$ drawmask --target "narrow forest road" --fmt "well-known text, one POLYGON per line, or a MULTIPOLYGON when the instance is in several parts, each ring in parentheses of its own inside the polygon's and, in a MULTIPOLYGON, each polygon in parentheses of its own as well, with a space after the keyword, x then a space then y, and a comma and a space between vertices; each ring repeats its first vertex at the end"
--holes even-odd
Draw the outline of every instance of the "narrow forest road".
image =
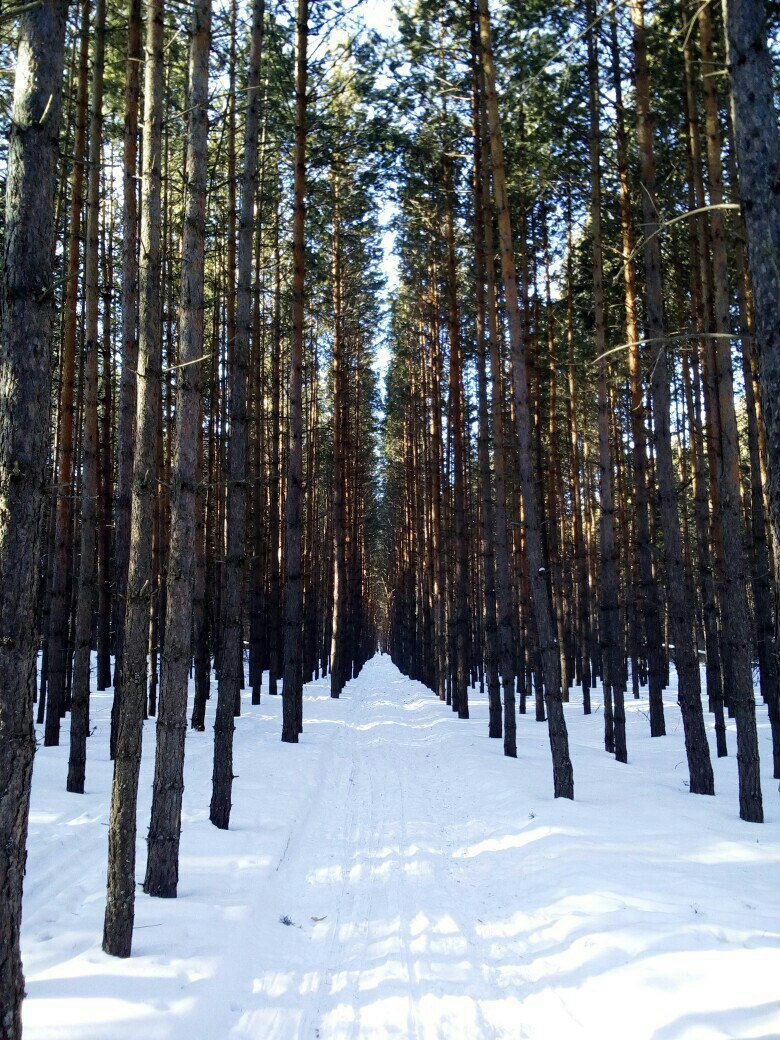
MULTIPOLYGON (((67 746, 38 753, 23 927, 28 990, 25 1014, 26 1040, 143 1038, 147 1040, 481 1040, 485 1038, 739 1038, 780 1036, 780 1009, 776 982, 780 968, 780 818, 775 784, 766 773, 767 824, 750 826, 737 820, 734 757, 716 762, 717 798, 696 798, 685 791, 683 737, 676 705, 668 695, 668 737, 650 741, 644 700, 628 702, 629 765, 621 767, 602 751, 600 697, 585 719, 578 699, 567 706, 577 801, 553 801, 546 728, 528 716, 519 718, 517 762, 503 759, 500 741, 488 741, 486 698, 473 695, 471 721, 460 721, 424 687, 403 677, 386 656, 376 656, 334 702, 326 679, 305 687, 305 733, 298 747, 279 743, 280 699, 267 697, 237 718, 234 803, 230 832, 216 831, 207 820, 212 744, 207 734, 188 733, 180 892, 175 902, 139 896, 133 957, 114 961, 100 951, 110 764, 105 749, 110 696, 96 694, 85 797, 63 792, 67 746)), ((142 878, 155 730, 146 723, 137 873, 142 878)), ((759 710, 763 758, 771 767, 766 718, 759 710)))
POLYGON ((294 834, 274 879, 273 896, 295 923, 280 931, 273 948, 262 952, 262 976, 257 992, 258 1010, 248 1012, 235 1033, 243 1037, 288 1036, 292 1022, 302 1037, 430 1036, 431 1016, 444 1028, 436 1004, 445 997, 452 1035, 487 1036, 480 1008, 483 942, 478 934, 481 921, 470 917, 489 909, 489 897, 477 859, 458 847, 460 791, 470 780, 462 772, 462 756, 450 753, 444 736, 452 716, 427 691, 403 678, 386 657, 370 661, 360 679, 359 696, 345 696, 345 721, 338 731, 320 792, 303 827, 294 834), (298 977, 303 986, 288 986, 290 978, 298 977))

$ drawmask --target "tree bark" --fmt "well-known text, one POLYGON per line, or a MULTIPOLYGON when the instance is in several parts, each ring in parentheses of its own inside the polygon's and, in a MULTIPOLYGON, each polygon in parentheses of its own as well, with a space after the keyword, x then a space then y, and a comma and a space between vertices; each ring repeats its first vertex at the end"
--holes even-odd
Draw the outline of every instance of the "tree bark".
MULTIPOLYGON (((599 81, 596 30, 588 32, 589 130, 590 172, 590 206, 595 327, 595 340, 598 370, 597 384, 599 455, 600 517, 600 549, 601 637, 605 699, 611 696, 614 706, 614 733, 607 750, 614 751, 617 761, 627 762, 625 719, 622 704, 624 689, 621 650, 618 564, 615 543, 613 481, 613 466, 610 439, 610 403, 607 384, 607 370, 601 210, 601 165, 599 129, 599 81)), ((595 23, 595 1, 587 0, 585 7, 587 25, 595 23)))
POLYGON ((109 832, 107 903, 104 923, 103 948, 109 954, 126 958, 131 953, 135 894, 136 811, 146 690, 148 634, 152 575, 152 551, 151 538, 157 482, 157 431, 161 378, 161 156, 164 92, 163 61, 164 21, 164 0, 150 0, 147 13, 145 65, 142 210, 140 231, 138 383, 131 508, 130 549, 124 634, 119 678, 120 694, 109 832))
POLYGON ((191 641, 196 554, 196 483, 198 463, 200 404, 200 368, 204 339, 204 274, 208 123, 208 83, 211 30, 211 0, 196 0, 192 13, 189 60, 188 133, 185 181, 186 185, 179 318, 180 337, 175 440, 172 469, 171 540, 167 579, 167 622, 161 669, 161 687, 147 865, 144 889, 151 895, 174 898, 177 894, 189 670, 192 658, 191 641))
POLYGON ((302 726, 302 465, 304 330, 305 286, 305 232, 307 77, 308 0, 297 0, 296 102, 293 239, 293 300, 292 333, 289 385, 289 413, 287 487, 285 510, 286 544, 284 610, 283 722, 282 737, 283 742, 297 743, 302 726))
POLYGON ((637 557, 639 606, 644 627, 644 649, 647 661, 651 737, 662 736, 666 733, 663 703, 663 666, 661 609, 657 580, 653 570, 649 496, 647 473, 647 438, 638 325, 636 272, 632 258, 634 253, 634 240, 632 208, 616 20, 613 14, 611 21, 611 47, 613 82, 616 98, 616 127, 618 172, 620 188, 620 200, 624 294, 631 398, 631 428, 633 444, 632 456, 635 486, 635 550, 637 557))
POLYGON ((0 297, 0 585, 0 897, 0 1030, 5 1040, 22 1040, 21 1009, 24 987, 19 941, 32 765, 35 746, 32 697, 37 654, 36 594, 44 524, 45 489, 48 470, 49 405, 51 384, 52 264, 54 253, 55 187, 67 3, 45 0, 20 14, 15 84, 6 169, 6 204, 0 297))
MULTIPOLYGON (((703 80, 705 108, 708 182, 710 200, 710 240, 713 268, 714 331, 717 336, 714 347, 715 374, 719 414, 721 512, 725 545, 724 632, 724 640, 730 664, 728 674, 732 687, 726 690, 726 700, 734 713, 737 729, 740 817, 748 821, 763 822, 763 815, 751 656, 751 629, 746 587, 746 565, 742 525, 740 459, 731 362, 729 277, 723 204, 723 178, 718 104, 713 78, 707 75, 703 80)), ((704 68, 712 69, 713 63, 712 28, 707 7, 699 11, 700 43, 704 68)))
POLYGON ((69 610, 72 559, 72 501, 74 494, 74 447, 77 319, 82 221, 88 90, 89 26, 90 0, 82 0, 81 30, 74 142, 74 157, 63 333, 61 352, 61 384, 58 422, 55 500, 55 529, 51 592, 46 713, 44 746, 59 745, 60 722, 65 706, 66 677, 69 645, 69 610))
POLYGON ((137 395, 138 334, 138 188, 137 179, 142 25, 141 0, 128 0, 128 25, 124 125, 121 310, 121 372, 119 389, 115 551, 115 602, 116 624, 114 674, 115 686, 111 722, 111 756, 114 757, 120 708, 121 689, 117 686, 124 635, 130 544, 131 500, 137 395))
POLYGON ((333 382, 333 466, 332 489, 333 583, 330 663, 331 677, 331 697, 338 698, 346 680, 346 635, 347 623, 346 612, 347 600, 345 494, 346 489, 345 428, 348 422, 348 380, 346 369, 343 304, 344 294, 342 272, 340 172, 337 165, 340 157, 334 157, 334 168, 332 176, 334 209, 332 239, 333 348, 332 378, 333 382))
MULTIPOLYGON (((489 714, 489 737, 500 738, 503 731, 499 668, 508 664, 502 657, 499 627, 497 619, 497 592, 493 484, 490 461, 490 436, 487 383, 487 357, 486 342, 489 337, 487 307, 493 307, 493 300, 487 301, 485 290, 485 233, 486 208, 483 197, 485 181, 483 166, 483 114, 478 29, 475 4, 471 2, 471 37, 473 76, 473 162, 474 234, 476 293, 476 329, 478 400, 478 453, 480 498, 479 523, 484 593, 484 618, 485 668, 487 675, 489 714)), ((488 210, 487 219, 493 219, 488 210)))
MULTIPOLYGON (((767 448, 769 514, 775 575, 780 574, 780 303, 780 138, 774 97, 772 60, 767 45, 767 26, 764 0, 723 0, 735 144, 738 163, 740 202, 748 240, 748 263, 753 293, 755 331, 767 448)), ((780 584, 776 582, 776 625, 780 617, 780 584)))
POLYGON ((67 783, 67 790, 76 793, 84 792, 87 738, 89 727, 90 659, 94 594, 95 590, 98 481, 98 348, 100 179, 102 151, 103 72, 105 49, 105 0, 96 0, 90 125, 85 262, 85 303, 86 325, 84 347, 84 422, 81 463, 81 539, 78 590, 74 629, 74 662, 71 698, 70 750, 67 783))
POLYGON ((226 552, 222 591, 222 639, 215 731, 213 786, 210 813, 211 823, 227 830, 231 810, 233 718, 243 684, 243 645, 242 596, 245 544, 247 484, 247 380, 251 326, 252 261, 254 252, 254 206, 257 187, 260 86, 265 7, 264 0, 253 0, 239 222, 236 326, 230 375, 230 427, 226 521, 226 552))
POLYGON ((449 384, 450 398, 450 426, 453 454, 453 537, 454 559, 453 604, 453 629, 455 657, 453 663, 453 708, 463 720, 469 717, 468 694, 467 655, 468 622, 467 613, 468 579, 468 535, 466 523, 464 416, 460 324, 457 296, 457 271, 454 230, 452 167, 450 159, 445 157, 444 183, 445 205, 444 231, 447 254, 447 274, 448 330, 450 353, 449 384))

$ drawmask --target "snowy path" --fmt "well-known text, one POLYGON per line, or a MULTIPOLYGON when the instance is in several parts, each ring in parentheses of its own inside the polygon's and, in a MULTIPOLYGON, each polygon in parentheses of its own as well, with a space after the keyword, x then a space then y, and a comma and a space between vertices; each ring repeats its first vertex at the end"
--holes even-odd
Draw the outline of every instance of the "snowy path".
MULTIPOLYGON (((641 1038, 780 1037, 780 891, 780 812, 776 782, 764 771, 765 826, 747 825, 737 820, 735 760, 715 762, 718 797, 704 800, 686 794, 682 735, 677 707, 667 702, 668 738, 648 739, 645 700, 628 702, 629 766, 620 766, 601 751, 601 714, 583 719, 579 702, 567 705, 577 801, 553 801, 546 730, 529 716, 519 719, 517 763, 502 758, 500 743, 486 739, 486 700, 474 695, 470 722, 459 721, 423 687, 402 677, 386 657, 376 657, 337 702, 329 700, 327 680, 306 687, 305 735, 297 748, 279 743, 280 699, 267 698, 238 718, 232 830, 218 833, 207 820, 212 748, 210 734, 188 734, 180 899, 160 902, 138 894, 134 956, 121 963, 100 952, 110 763, 105 759, 109 697, 95 696, 96 739, 90 742, 87 794, 82 798, 63 792, 68 748, 42 750, 36 759, 24 923, 28 995, 24 1016, 27 1040, 161 1038, 188 1040, 480 1040, 490 1038, 641 1038)), ((146 724, 137 876, 142 878, 153 759, 153 725, 146 724)), ((760 710, 763 762, 771 764, 764 708, 760 710)))

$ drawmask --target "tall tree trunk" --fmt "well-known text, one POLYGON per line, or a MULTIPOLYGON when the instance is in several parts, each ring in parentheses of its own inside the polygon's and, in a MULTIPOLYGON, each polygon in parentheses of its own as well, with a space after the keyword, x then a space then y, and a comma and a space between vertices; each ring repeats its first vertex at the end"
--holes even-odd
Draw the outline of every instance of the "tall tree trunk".
POLYGON ((232 748, 235 709, 243 684, 243 633, 242 600, 245 546, 247 482, 247 380, 251 326, 252 263, 254 251, 254 207, 257 188, 259 117, 261 99, 260 84, 265 8, 264 0, 254 0, 253 4, 240 199, 238 255, 238 282, 235 339, 230 376, 230 428, 226 522, 226 552, 222 590, 222 629, 220 670, 215 730, 213 785, 210 813, 211 823, 224 830, 228 827, 231 807, 232 773, 232 748))
POLYGON ((85 301, 86 331, 84 345, 84 425, 82 445, 81 530, 80 564, 74 634, 74 667, 72 680, 70 746, 67 786, 69 792, 84 793, 87 736, 89 728, 90 662, 94 595, 95 591, 98 482, 98 396, 99 392, 98 349, 100 181, 102 151, 103 72, 105 49, 105 0, 97 0, 95 14, 90 126, 85 263, 85 301))
POLYGON ((583 698, 583 714, 591 714, 591 658, 590 583, 582 504, 581 475, 582 470, 578 425, 574 346, 575 339, 574 320, 573 249, 571 197, 567 204, 567 330, 568 352, 568 417, 570 429, 569 464, 572 505, 574 552, 574 565, 577 587, 577 620, 579 667, 583 698))
POLYGON ((499 664, 503 693, 504 755, 516 758, 515 669, 513 659, 514 634, 521 631, 513 612, 509 551, 507 503, 507 440, 504 415, 504 377, 501 344, 497 310, 494 237, 490 185, 490 173, 486 159, 489 154, 488 128, 484 110, 484 91, 480 90, 482 143, 481 152, 481 193, 482 215, 481 224, 484 236, 485 301, 490 351, 491 401, 495 503, 494 517, 497 603, 500 656, 499 664))
POLYGON ((126 958, 131 953, 135 894, 136 810, 146 692, 148 632, 152 574, 151 534, 157 483, 157 430, 161 377, 161 156, 164 94, 163 59, 164 25, 164 0, 150 0, 147 10, 145 67, 142 206, 140 235, 138 381, 135 447, 133 469, 129 563, 125 622, 119 680, 120 696, 109 832, 107 900, 102 948, 109 954, 126 958))
MULTIPOLYGON (((751 657, 751 628, 746 588, 746 566, 742 525, 740 459, 731 362, 729 277, 723 204, 723 179, 718 105, 713 77, 707 76, 703 81, 705 108, 708 182, 710 199, 710 238, 713 266, 714 331, 717 336, 714 347, 715 372, 719 413, 721 513, 726 551, 723 625, 731 686, 726 692, 726 699, 735 716, 737 731, 740 817, 751 822, 763 822, 763 816, 751 657)), ((699 11, 699 29, 703 64, 708 69, 713 66, 712 25, 707 7, 699 11)))
POLYGON ((780 669, 774 646, 772 580, 761 467, 759 420, 757 405, 755 359, 753 340, 753 316, 747 300, 746 266, 742 241, 738 240, 734 247, 738 279, 741 283, 739 301, 742 344, 742 365, 748 435, 750 479, 750 509, 752 564, 752 583, 761 693, 768 706, 773 746, 773 774, 775 779, 780 779, 780 669))
POLYGON ((76 355, 80 259, 87 115, 90 0, 82 0, 81 29, 69 238, 64 310, 64 325, 61 352, 61 381, 57 443, 55 537, 52 570, 46 713, 44 746, 59 745, 60 721, 64 710, 69 638, 69 609, 72 557, 72 502, 74 494, 74 455, 73 444, 75 421, 76 355))
POLYGON ((447 269, 448 331, 450 351, 449 385, 450 397, 450 424, 453 452, 453 531, 454 545, 453 626, 455 658, 453 664, 453 708, 463 720, 469 718, 467 662, 468 619, 467 613, 468 579, 468 535, 466 523, 465 458, 463 388, 460 327, 457 297, 457 269, 454 234, 454 190, 450 158, 446 157, 444 161, 445 226, 444 230, 447 254, 447 269))
MULTIPOLYGON (((748 263, 753 293, 754 320, 768 458, 769 508, 775 576, 780 575, 780 303, 780 197, 777 190, 780 165, 780 133, 774 99, 772 59, 767 45, 767 26, 764 0, 724 0, 728 67, 731 87, 733 127, 739 171, 739 190, 748 243, 748 263)), ((776 623, 780 623, 780 601, 778 597, 775 612, 776 623)), ((780 582, 776 582, 776 596, 780 597, 780 582)))
POLYGON ((303 389, 305 278, 305 231, 307 78, 308 0, 298 0, 296 24, 297 28, 295 150, 293 236, 293 304, 289 391, 289 437, 287 479, 288 483, 285 507, 286 546, 284 608, 283 723, 282 741, 297 743, 302 724, 302 475, 303 389))
POLYGON ((348 422, 348 381, 346 369, 343 304, 344 296, 342 269, 340 176, 339 157, 335 157, 332 177, 334 206, 332 242, 333 353, 332 375, 333 385, 333 470, 332 483, 333 583, 330 664, 331 676, 331 697, 338 698, 346 680, 346 635, 347 623, 346 612, 347 600, 345 494, 346 488, 345 427, 348 422))
POLYGON ((552 615, 543 550, 539 504, 536 495, 523 330, 517 291, 517 281, 509 204, 506 188, 502 142, 491 40, 488 0, 479 0, 478 8, 487 111, 489 120, 494 193, 499 225, 500 249, 509 322, 514 386, 516 421, 519 444, 519 462, 525 522, 524 526, 532 592, 533 611, 544 680, 550 742, 553 762, 554 792, 556 797, 573 797, 573 770, 569 755, 567 731, 561 698, 560 663, 554 620, 552 615))
MULTIPOLYGON (((724 757, 727 753, 723 712, 723 671, 721 657, 721 636, 719 612, 720 588, 715 587, 715 572, 720 570, 722 539, 717 537, 719 532, 711 522, 707 473, 707 463, 711 461, 710 415, 707 416, 706 454, 701 402, 701 380, 699 354, 703 360, 707 357, 708 347, 705 340, 700 340, 691 359, 692 386, 694 409, 689 411, 694 457, 694 511, 697 534, 699 565, 699 585, 701 594, 706 660, 706 687, 710 709, 714 712, 718 757, 724 757)), ((705 230, 704 212, 700 212, 687 224, 691 257, 691 291, 692 313, 696 330, 704 335, 709 327, 710 269, 705 230)), ((697 96, 693 72, 692 45, 689 36, 683 46, 686 90, 685 100, 688 129, 688 210, 697 210, 704 206, 697 96)), ((686 33, 689 22, 688 4, 683 0, 681 9, 686 33)), ((718 473, 711 473, 712 480, 718 481, 718 473)), ((706 411, 711 412, 711 403, 708 399, 706 411)))
POLYGON ((49 404, 51 384, 52 262, 54 255, 55 188, 67 4, 58 0, 45 0, 21 12, 6 172, 6 207, 0 287, 0 587, 0 783, 0 1030, 5 1040, 22 1040, 21 1008, 24 986, 19 940, 34 742, 33 698, 37 645, 35 610, 44 521, 45 488, 48 469, 49 404))
POLYGON ((172 468, 171 539, 167 581, 167 620, 162 662, 152 807, 148 841, 148 855, 144 890, 153 896, 172 897, 177 896, 188 686, 190 664, 196 551, 196 481, 198 465, 198 426, 200 415, 200 368, 204 338, 204 270, 208 125, 208 75, 211 28, 211 0, 196 0, 192 13, 189 61, 188 132, 185 182, 186 186, 179 313, 180 345, 177 377, 175 442, 172 468))
POLYGON ((656 576, 653 571, 648 480, 647 475, 647 440, 641 357, 637 316, 637 296, 636 273, 633 261, 634 241, 632 205, 628 166, 626 137, 616 20, 613 13, 611 20, 611 48, 613 88, 616 96, 616 129, 618 174, 619 178, 625 314, 631 396, 631 423, 635 493, 635 547, 638 569, 638 598, 644 629, 644 649, 647 661, 651 736, 662 736, 666 733, 663 703, 663 669, 661 607, 656 576))
MULTIPOLYGON (((480 498, 479 523, 485 605, 484 613, 485 662, 487 675, 489 714, 489 737, 502 737, 502 710, 499 671, 507 663, 502 658, 499 628, 497 621, 497 595, 495 539, 495 525, 490 457, 490 434, 488 409, 486 340, 488 336, 487 306, 493 307, 493 300, 486 301, 485 286, 485 229, 486 209, 483 196, 485 181, 483 167, 483 121, 478 29, 475 4, 471 2, 471 37, 473 88, 473 160, 474 234, 476 290, 478 406, 478 450, 480 498)), ((487 217, 492 219, 488 210, 487 217)))
MULTIPOLYGON (((114 219, 113 196, 104 200, 103 207, 104 214, 101 241, 101 255, 103 284, 102 291, 101 395, 102 403, 99 440, 100 480, 99 547, 99 591, 97 669, 97 690, 107 690, 112 684, 111 655, 112 651, 111 636, 113 585, 113 563, 112 552, 113 530, 113 466, 112 451, 114 366, 113 361, 113 249, 114 219)), ((109 195, 104 177, 104 196, 109 195)), ((113 149, 110 159, 113 166, 113 149)))
MULTIPOLYGON (((621 709, 624 691, 620 631, 619 580, 615 542, 613 484, 613 466, 610 439, 610 402, 607 384, 607 370, 601 210, 601 167, 599 127, 599 79, 596 28, 588 32, 589 129, 592 260, 595 324, 595 338, 598 370, 597 385, 599 453, 600 521, 600 550, 601 636, 605 700, 611 696, 615 707, 614 714, 615 727, 613 739, 607 749, 614 752, 618 762, 627 761, 624 713, 621 709)), ((587 23, 592 26, 595 21, 595 1, 587 0, 585 7, 587 23)))
POLYGON ((114 678, 115 687, 111 721, 111 754, 114 758, 120 708, 121 691, 117 686, 124 635, 130 546, 131 501, 136 411, 138 347, 138 185, 137 181, 139 109, 140 105, 140 72, 142 64, 142 0, 128 0, 128 23, 124 125, 121 310, 121 372, 119 389, 115 553, 115 601, 116 625, 114 678))
POLYGON ((282 460, 281 447, 281 262, 279 243, 279 212, 277 203, 274 224, 274 269, 273 314, 271 357, 271 440, 270 465, 269 527, 269 695, 277 695, 277 681, 282 675, 281 620, 280 557, 282 460))
POLYGON ((657 473, 669 610, 669 626, 678 681, 678 696, 683 722, 692 793, 714 794, 714 782, 702 710, 698 657, 693 640, 693 611, 684 574, 677 490, 671 441, 668 348, 664 314, 658 215, 656 207, 656 181, 650 108, 649 79, 644 21, 643 0, 630 0, 634 32, 636 80, 637 135, 640 163, 644 232, 643 245, 646 287, 646 324, 652 359, 651 382, 654 416, 657 473))

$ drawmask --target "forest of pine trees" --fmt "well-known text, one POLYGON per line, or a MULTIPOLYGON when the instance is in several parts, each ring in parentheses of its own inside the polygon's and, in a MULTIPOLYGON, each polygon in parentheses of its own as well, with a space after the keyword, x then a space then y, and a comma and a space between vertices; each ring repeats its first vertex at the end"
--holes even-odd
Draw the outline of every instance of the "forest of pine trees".
POLYGON ((756 714, 771 722, 774 779, 780 779, 780 228, 777 9, 761 0, 571 0, 399 0, 392 38, 367 28, 354 5, 333 0, 39 0, 0 8, 0 177, 5 198, 0 242, 0 1037, 19 1040, 24 983, 19 941, 33 757, 68 740, 67 792, 82 796, 90 773, 90 692, 113 689, 109 751, 113 760, 103 950, 130 956, 136 899, 177 896, 185 748, 204 741, 207 700, 215 701, 211 823, 230 828, 235 721, 244 689, 283 698, 281 741, 297 744, 307 728, 302 686, 326 674, 333 699, 379 649, 464 720, 473 689, 488 694, 489 732, 509 758, 522 758, 518 713, 547 725, 554 797, 575 798, 576 756, 569 749, 566 714, 591 711, 591 691, 603 690, 603 711, 592 714, 607 753, 630 769, 626 701, 648 696, 647 731, 666 740, 665 709, 679 702, 690 792, 716 795, 712 757, 737 756, 740 818, 761 823, 764 814, 756 714), (138 815, 139 767, 152 727, 156 736, 151 817, 138 815), (136 834, 148 830, 147 863, 136 863, 136 834))

